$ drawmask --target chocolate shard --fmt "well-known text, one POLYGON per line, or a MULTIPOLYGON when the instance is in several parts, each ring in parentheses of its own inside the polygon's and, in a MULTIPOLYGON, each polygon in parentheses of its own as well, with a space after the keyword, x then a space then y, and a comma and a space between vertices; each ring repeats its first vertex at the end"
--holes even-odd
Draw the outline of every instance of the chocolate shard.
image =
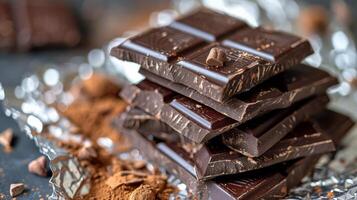
MULTIPOLYGON (((221 138, 216 138, 203 145, 192 144, 192 143, 186 140, 162 143, 158 144, 157 146, 162 152, 170 157, 178 156, 179 157, 183 154, 188 154, 194 166, 187 169, 200 180, 205 180, 224 175, 230 175, 258 169, 273 165, 282 162, 305 156, 328 152, 334 150, 333 142, 329 137, 322 133, 317 131, 310 122, 305 122, 299 124, 294 130, 270 149, 266 153, 259 157, 253 158, 247 157, 237 152, 231 150, 222 143, 221 138)), ((145 133, 151 133, 144 130, 145 133)))
POLYGON ((197 143, 202 143, 238 125, 238 122, 223 115, 208 107, 188 98, 178 94, 161 86, 147 80, 144 80, 138 84, 126 86, 120 94, 120 96, 134 107, 137 107, 156 117, 164 122, 183 136, 197 143))
POLYGON ((149 80, 163 86, 203 104, 210 107, 218 112, 238 121, 242 123, 255 117, 273 110, 289 107, 294 103, 308 97, 325 93, 326 89, 338 83, 337 79, 331 76, 327 72, 302 64, 298 64, 297 66, 271 78, 263 83, 255 87, 249 91, 235 96, 223 103, 217 102, 203 95, 188 87, 181 85, 160 77, 143 69, 140 69, 140 73, 144 75, 149 80))
POLYGON ((15 44, 15 35, 14 24, 13 20, 9 3, 5 1, 0 1, 0 50, 8 51, 14 48, 15 44))
POLYGON ((246 26, 236 19, 225 15, 208 11, 199 11, 174 22, 168 27, 155 28, 129 39, 111 50, 111 55, 123 60, 139 63, 143 69, 174 82, 182 84, 191 88, 201 94, 218 102, 223 102, 237 94, 246 91, 267 79, 290 68, 299 63, 307 56, 313 53, 311 46, 307 40, 282 32, 260 29, 242 28, 246 26), (222 50, 226 56, 224 67, 214 67, 207 65, 206 60, 209 53, 212 48, 218 48, 222 50), (246 36, 249 32, 254 32, 251 38, 246 36), (259 43, 251 40, 256 38, 259 38, 259 43), (220 28, 216 28, 219 24, 223 26, 220 28), (241 33, 244 38, 238 38, 241 33))
POLYGON ((276 110, 262 116, 249 121, 221 135, 223 143, 233 150, 249 157, 258 157, 265 153, 269 149, 278 142, 292 130, 298 124, 309 119, 310 117, 315 115, 324 110, 326 105, 329 101, 328 96, 322 96, 311 99, 307 99, 297 103, 288 108, 276 110))
POLYGON ((74 47, 80 42, 81 36, 74 14, 68 5, 63 1, 39 0, 17 0, 13 2, 13 10, 17 33, 17 40, 18 48, 23 51, 33 49, 48 47, 74 47))
MULTIPOLYGON (((143 156, 152 162, 161 165, 172 174, 176 175, 179 179, 185 183, 199 199, 249 199, 272 198, 281 198, 305 176, 313 166, 319 155, 311 156, 294 161, 275 165, 270 168, 267 168, 233 176, 219 178, 205 182, 200 182, 196 180, 191 170, 194 164, 189 154, 174 153, 179 156, 171 157, 159 150, 158 145, 164 142, 146 137, 150 134, 140 133, 134 130, 124 129, 121 126, 116 128, 120 128, 121 132, 132 141, 134 146, 140 150, 143 156)), ((350 119, 338 113, 328 111, 323 114, 327 114, 329 119, 342 119, 347 120, 342 123, 343 129, 339 124, 332 120, 328 127, 324 126, 321 130, 328 134, 333 138, 340 138, 352 127, 353 123, 350 119)), ((326 124, 328 122, 321 119, 320 123, 326 124)))

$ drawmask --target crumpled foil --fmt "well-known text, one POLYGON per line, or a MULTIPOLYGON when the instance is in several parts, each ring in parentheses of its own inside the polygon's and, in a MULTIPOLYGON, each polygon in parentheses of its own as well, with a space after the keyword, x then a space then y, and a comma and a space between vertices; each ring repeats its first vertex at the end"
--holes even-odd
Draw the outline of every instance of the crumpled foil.
MULTIPOLYGON (((137 64, 118 60, 108 56, 108 50, 125 39, 117 38, 104 49, 95 49, 89 52, 87 59, 75 57, 65 64, 53 65, 45 65, 43 72, 25 77, 20 85, 13 90, 7 92, 0 82, 0 101, 4 106, 6 115, 15 119, 26 134, 34 140, 40 151, 50 159, 50 167, 53 175, 50 180, 53 190, 50 199, 70 199, 77 195, 85 195, 90 191, 89 174, 79 164, 77 159, 69 154, 66 150, 60 148, 43 136, 45 132, 55 137, 80 142, 86 142, 78 135, 70 134, 71 123, 61 115, 52 107, 53 103, 69 104, 75 99, 66 89, 80 80, 88 78, 93 72, 98 70, 121 78, 133 83, 140 81, 143 77, 137 73, 139 68, 137 64)), ((339 150, 334 157, 324 156, 317 165, 312 176, 304 179, 301 185, 291 191, 287 199, 357 199, 357 155, 356 151, 357 141, 357 127, 347 137, 344 142, 344 148, 339 150)), ((287 31, 293 31, 292 21, 299 9, 299 4, 295 1, 274 0, 264 1, 231 0, 217 1, 204 0, 200 2, 193 0, 177 0, 173 2, 177 10, 166 10, 154 13, 149 20, 152 26, 160 26, 171 22, 178 12, 185 12, 193 7, 203 4, 207 6, 222 10, 246 20, 253 26, 258 25, 267 18, 274 22, 274 26, 287 31)), ((325 59, 321 53, 321 46, 315 45, 314 47, 317 52, 308 62, 317 66, 324 64, 330 66, 329 70, 334 72, 341 78, 342 82, 339 87, 329 91, 333 101, 330 107, 353 115, 357 119, 357 113, 352 108, 357 108, 357 95, 346 82, 346 78, 354 74, 354 68, 349 65, 348 69, 340 69, 336 64, 342 49, 337 49, 337 54, 329 54, 331 59, 325 59), (334 63, 321 63, 327 60, 334 63)), ((175 177, 168 174, 169 182, 177 186, 180 190, 179 196, 183 199, 189 198, 188 189, 182 182, 175 177)), ((122 159, 142 159, 137 150, 119 155, 122 159)), ((356 52, 354 48, 346 48, 347 56, 354 56, 356 52)), ((104 147, 110 149, 111 141, 103 142, 104 147)), ((351 38, 346 36, 351 45, 351 38)), ((316 40, 312 39, 313 45, 316 40)), ((108 137, 102 140, 107 141, 108 137)))

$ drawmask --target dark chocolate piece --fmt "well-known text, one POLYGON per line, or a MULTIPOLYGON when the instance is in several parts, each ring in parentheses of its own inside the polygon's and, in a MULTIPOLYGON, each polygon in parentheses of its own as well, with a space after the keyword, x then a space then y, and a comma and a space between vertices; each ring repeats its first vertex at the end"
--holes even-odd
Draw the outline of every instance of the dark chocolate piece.
MULTIPOLYGON (((175 22, 171 26, 152 29, 144 33, 134 37, 124 42, 111 50, 111 55, 124 60, 139 63, 143 69, 174 82, 182 84, 195 90, 207 97, 217 101, 222 102, 237 94, 248 90, 259 83, 289 68, 298 63, 307 56, 313 53, 312 49, 308 41, 289 34, 276 31, 269 31, 261 29, 252 30, 249 28, 242 29, 243 26, 233 18, 227 21, 228 16, 222 15, 219 17, 211 17, 211 13, 199 10, 197 14, 193 14, 175 22), (206 59, 212 47, 221 49, 225 52, 227 59, 222 67, 211 67, 206 64, 206 59), (255 33, 254 38, 259 38, 260 43, 253 43, 250 39, 241 41, 236 35, 240 33, 241 29, 245 35, 248 29, 255 33), (203 39, 213 40, 217 37, 224 41, 221 45, 220 41, 210 42, 204 41, 203 39), (217 24, 223 24, 223 28, 217 29, 217 24), (199 23, 196 18, 205 20, 199 23), (206 25, 212 22, 212 26, 206 25), (264 43, 264 49, 260 48, 264 43), (232 45, 232 43, 241 45, 232 45)), ((217 13, 213 15, 221 15, 217 13)))
POLYGON ((164 167, 172 174, 176 176, 187 185, 187 186, 197 199, 203 199, 201 200, 212 199, 251 199, 249 198, 258 199, 264 197, 282 197, 286 195, 286 180, 284 174, 278 171, 285 171, 278 167, 274 166, 268 170, 264 169, 259 172, 255 171, 244 174, 231 176, 228 178, 212 181, 201 182, 196 179, 189 169, 193 169, 191 161, 186 162, 186 159, 190 160, 189 157, 174 156, 173 158, 169 157, 156 147, 162 143, 157 143, 153 140, 148 139, 143 135, 134 130, 120 129, 121 132, 132 141, 134 146, 139 149, 143 156, 149 161, 164 167))
MULTIPOLYGON (((190 188, 199 199, 253 199, 266 198, 271 197, 280 198, 284 196, 291 188, 296 186, 300 181, 309 171, 319 157, 318 155, 301 159, 297 161, 292 161, 285 164, 280 164, 257 171, 250 172, 233 176, 219 178, 213 181, 201 182, 197 181, 194 176, 193 163, 190 154, 175 153, 169 156, 161 151, 158 147, 163 141, 158 142, 147 138, 147 134, 141 134, 133 130, 123 129, 119 127, 121 132, 132 141, 134 146, 140 150, 143 156, 152 162, 161 165, 172 174, 174 174, 190 188), (286 167, 283 170, 280 166, 286 167)), ((335 138, 340 137, 346 133, 353 123, 350 119, 340 114, 333 112, 325 112, 330 119, 343 119, 347 120, 342 125, 345 127, 341 128, 339 124, 332 120, 329 126, 325 126, 323 131, 335 138)), ((319 122, 323 124, 328 124, 324 121, 319 122)))
POLYGON ((13 21, 10 8, 9 3, 5 1, 0 1, 0 50, 4 50, 7 51, 11 49, 15 46, 15 33, 13 21))
POLYGON ((270 61, 276 62, 282 64, 290 65, 299 63, 301 60, 301 52, 298 52, 302 49, 310 49, 309 43, 299 37, 289 34, 282 32, 264 29, 259 27, 257 28, 245 28, 241 30, 230 36, 223 41, 223 45, 243 50, 250 53, 258 56, 270 61))
POLYGON ((76 46, 79 42, 81 37, 74 14, 67 4, 63 1, 39 0, 16 0, 13 4, 14 17, 17 31, 17 38, 18 48, 21 50, 27 50, 35 48, 50 47, 71 47, 76 46))
POLYGON ((222 37, 239 29, 248 26, 242 21, 224 14, 220 13, 207 9, 202 9, 191 13, 175 21, 168 26, 190 34, 199 37, 208 41, 215 41, 222 37))
POLYGON ((229 148, 249 157, 256 157, 260 156, 278 142, 300 123, 300 122, 305 121, 310 117, 320 112, 325 109, 325 107, 329 100, 327 96, 317 97, 318 98, 304 100, 288 108, 277 110, 264 115, 249 121, 223 134, 222 135, 222 140, 229 148))
POLYGON ((140 71, 145 77, 151 81, 168 88, 176 92, 193 99, 225 115, 242 123, 257 116, 268 112, 277 109, 289 107, 294 103, 308 97, 325 93, 326 89, 333 85, 337 84, 337 79, 331 76, 327 72, 302 64, 300 64, 293 68, 273 77, 249 91, 235 96, 229 100, 223 103, 219 103, 209 98, 202 95, 190 88, 180 84, 175 83, 155 75, 141 68, 140 71))
POLYGON ((122 98, 134 107, 135 106, 156 117, 161 120, 182 135, 197 143, 202 143, 222 133, 231 129, 239 124, 238 122, 223 115, 208 107, 188 98, 178 94, 161 86, 147 80, 145 80, 136 85, 129 85, 124 88, 120 94, 122 98))
MULTIPOLYGON (((261 156, 256 158, 252 158, 246 157, 239 153, 234 151, 232 151, 223 144, 220 138, 216 138, 203 145, 196 145, 184 140, 171 142, 166 142, 166 144, 159 144, 157 148, 158 148, 172 158, 174 152, 181 154, 190 154, 191 162, 194 163, 194 169, 190 167, 190 171, 200 180, 204 180, 223 175, 235 174, 262 168, 285 161, 295 159, 300 157, 334 151, 334 146, 332 140, 324 134, 319 132, 314 129, 311 123, 305 122, 306 123, 301 123, 287 136, 261 156)), ((147 130, 139 129, 143 132, 151 134, 147 130)), ((121 116, 122 120, 126 116, 121 116)), ((171 135, 176 133, 167 133, 171 135)), ((118 124, 124 124, 119 122, 118 124)))
POLYGON ((149 134, 157 139, 165 141, 170 141, 174 142, 179 140, 179 135, 177 134, 166 134, 169 133, 175 133, 175 131, 171 128, 162 122, 160 121, 155 117, 137 108, 132 107, 128 107, 126 111, 122 113, 121 112, 120 120, 116 120, 116 126, 122 127, 126 129, 134 129, 140 132, 144 132, 149 134))

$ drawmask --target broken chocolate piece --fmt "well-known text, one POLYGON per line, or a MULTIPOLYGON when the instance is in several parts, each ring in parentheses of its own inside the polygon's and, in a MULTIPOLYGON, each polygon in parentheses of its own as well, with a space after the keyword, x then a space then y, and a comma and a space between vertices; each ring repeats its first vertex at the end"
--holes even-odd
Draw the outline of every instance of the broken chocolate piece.
POLYGON ((92 159, 97 157, 97 153, 93 147, 89 146, 83 146, 77 153, 77 157, 81 160, 87 160, 92 159))
POLYGON ((32 161, 28 164, 28 171, 31 173, 36 174, 36 175, 45 177, 47 176, 46 161, 46 160, 45 156, 41 156, 36 159, 32 161))
POLYGON ((206 60, 206 64, 210 66, 214 66, 221 67, 223 66, 226 59, 226 56, 224 50, 217 48, 212 48, 209 53, 206 60))
POLYGON ((124 88, 120 95, 126 101, 133 106, 135 106, 160 119, 182 135, 197 143, 202 143, 238 125, 239 123, 219 113, 214 110, 195 101, 171 91, 165 88, 147 80, 145 80, 136 85, 129 85, 124 88))
POLYGON ((220 113, 225 115, 242 123, 264 113, 277 109, 289 107, 294 103, 308 97, 325 93, 326 89, 338 83, 337 79, 331 76, 327 72, 302 64, 300 64, 295 67, 280 74, 273 77, 249 91, 235 96, 226 102, 222 103, 217 102, 200 94, 192 89, 183 85, 172 82, 155 75, 141 68, 139 72, 152 82, 156 83, 203 104, 215 110, 220 113))
MULTIPOLYGON (((192 160, 188 154, 176 154, 181 156, 171 157, 159 150, 156 145, 163 142, 148 139, 145 134, 140 134, 133 130, 126 129, 122 133, 133 141, 133 145, 138 148, 141 152, 148 160, 161 165, 171 173, 175 175, 188 186, 199 199, 257 199, 270 197, 281 198, 285 195, 287 191, 293 187, 308 173, 307 169, 311 169, 314 163, 314 160, 318 159, 319 155, 309 157, 283 164, 274 165, 273 167, 228 177, 224 177, 205 182, 198 182, 194 177, 190 170, 193 164, 192 160)), ((334 138, 341 137, 336 135, 344 135, 353 124, 349 118, 337 113, 328 111, 327 113, 331 119, 343 119, 348 120, 343 124, 344 128, 336 128, 341 126, 333 121, 327 126, 322 127, 327 129, 322 130, 334 138)), ((321 123, 325 124, 327 123, 321 120, 321 123)))
POLYGON ((23 183, 13 183, 15 184, 11 184, 10 187, 10 195, 11 197, 15 197, 23 193, 25 189, 25 187, 23 183))
POLYGON ((11 128, 9 128, 7 129, 0 134, 0 144, 4 147, 4 151, 6 152, 10 152, 12 149, 12 143, 13 139, 14 135, 13 137, 13 132, 11 128))
MULTIPOLYGON (((300 124, 289 134, 261 156, 256 158, 249 158, 237 152, 232 151, 223 144, 220 138, 215 138, 211 140, 206 144, 202 145, 197 145, 193 144, 188 141, 180 140, 172 142, 159 143, 157 146, 162 152, 170 157, 179 156, 182 154, 188 154, 195 167, 188 170, 200 180, 208 179, 222 175, 235 174, 253 170, 269 166, 278 163, 300 157, 328 152, 334 150, 334 146, 332 140, 322 133, 317 131, 310 123, 305 122, 300 124), (185 146, 190 146, 190 148, 185 148, 185 146)), ((117 125, 123 124, 123 117, 128 117, 128 115, 124 115, 119 117, 117 125)), ((151 134, 146 130, 144 134, 151 134)), ((174 133, 166 133, 169 134, 176 134, 174 133)))
POLYGON ((304 100, 295 104, 288 108, 273 111, 262 116, 249 121, 221 135, 222 137, 223 143, 233 150, 250 157, 256 157, 260 156, 277 143, 293 129, 294 129, 296 125, 308 119, 312 116, 324 110, 329 100, 327 96, 322 96, 311 99, 304 100))
MULTIPOLYGON (((226 31, 218 41, 214 42, 207 42, 202 39, 212 40, 212 33, 216 32, 213 26, 208 26, 204 25, 216 20, 220 21, 227 15, 221 15, 220 17, 210 18, 211 14, 204 12, 198 11, 199 18, 203 20, 201 24, 195 21, 189 22, 191 18, 195 19, 196 14, 189 15, 183 22, 181 21, 174 22, 171 26, 156 28, 129 39, 111 50, 111 55, 123 60, 128 61, 135 62, 141 65, 141 68, 159 76, 174 82, 179 83, 191 88, 201 94, 218 102, 222 102, 239 93, 246 91, 267 79, 290 68, 299 63, 307 56, 313 53, 311 46, 307 40, 289 34, 276 31, 269 31, 261 28, 255 29, 232 25, 232 28, 219 29, 219 31, 226 31), (219 48, 226 52, 226 58, 225 67, 212 67, 206 64, 206 60, 212 48, 219 48), (251 40, 256 38, 259 38, 259 43, 251 40), (202 35, 202 30, 206 33, 202 35), (253 31, 255 33, 250 36, 253 31)), ((229 24, 229 20, 223 20, 225 24, 229 24)), ((235 17, 230 20, 235 21, 235 17)))

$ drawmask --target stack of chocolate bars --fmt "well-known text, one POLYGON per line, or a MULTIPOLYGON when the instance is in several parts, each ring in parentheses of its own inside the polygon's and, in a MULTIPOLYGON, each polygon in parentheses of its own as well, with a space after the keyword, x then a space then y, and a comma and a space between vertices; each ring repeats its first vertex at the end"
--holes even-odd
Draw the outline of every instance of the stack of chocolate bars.
POLYGON ((304 177, 323 153, 334 151, 336 145, 354 123, 348 117, 325 109, 329 100, 326 94, 326 90, 337 83, 336 79, 323 71, 300 63, 303 59, 314 52, 307 40, 287 33, 265 29, 261 27, 253 28, 238 19, 206 9, 201 9, 175 21, 168 26, 152 29, 131 38, 111 50, 111 54, 122 60, 139 63, 141 67, 140 72, 147 78, 136 85, 128 85, 121 91, 121 97, 131 105, 127 112, 118 117, 115 124, 120 131, 128 137, 147 159, 161 166, 184 182, 198 199, 252 199, 282 197, 304 177))

